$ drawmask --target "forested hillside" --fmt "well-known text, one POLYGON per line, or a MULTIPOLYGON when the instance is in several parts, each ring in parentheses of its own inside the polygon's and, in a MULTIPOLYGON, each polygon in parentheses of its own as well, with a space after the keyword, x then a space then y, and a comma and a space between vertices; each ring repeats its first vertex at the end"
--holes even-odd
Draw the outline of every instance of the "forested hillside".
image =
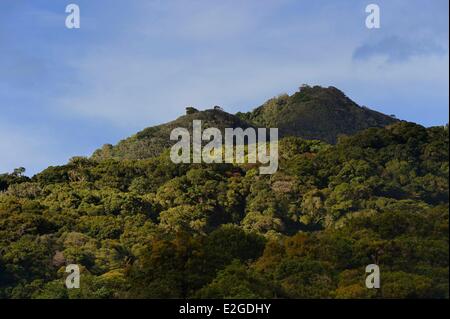
POLYGON ((192 120, 201 120, 203 128, 214 127, 220 129, 223 133, 225 128, 270 127, 278 128, 280 137, 296 136, 306 139, 315 139, 334 144, 340 135, 350 135, 371 127, 382 127, 399 121, 395 118, 360 106, 350 99, 341 91, 333 87, 326 88, 318 86, 311 87, 304 85, 297 92, 290 96, 286 94, 273 98, 251 112, 245 113, 230 114, 217 106, 211 109, 200 111, 192 107, 186 107, 186 114, 171 122, 155 126, 149 127, 134 135, 121 141, 116 145, 105 144, 102 148, 95 151, 92 157, 97 160, 111 159, 147 159, 158 155, 165 149, 175 143, 169 139, 170 133, 175 127, 182 127, 192 131, 192 120))
MULTIPOLYGON (((73 158, 67 165, 49 168, 31 178, 25 177, 21 169, 0 176, 0 298, 325 298, 449 298, 449 252, 448 206, 449 142, 448 127, 427 128, 406 122, 397 122, 384 128, 371 128, 348 137, 341 137, 336 145, 293 137, 285 137, 280 142, 280 168, 275 175, 259 175, 255 164, 172 164, 167 151, 146 160, 120 159, 100 155, 93 158, 73 158), (81 288, 68 290, 64 285, 66 264, 78 264, 82 266, 81 288), (365 284, 365 266, 374 262, 381 267, 381 289, 366 289, 365 284)), ((265 123, 259 114, 257 123, 265 123)))
POLYGON ((147 128, 128 138, 121 141, 115 146, 108 144, 103 145, 103 147, 95 151, 92 158, 96 160, 115 159, 147 159, 159 155, 166 149, 176 142, 170 140, 170 134, 173 129, 180 127, 185 128, 192 132, 192 126, 193 120, 198 120, 202 121, 202 128, 214 127, 220 129, 223 133, 225 128, 234 128, 238 127, 244 129, 253 126, 236 116, 223 111, 219 106, 215 108, 203 111, 199 111, 192 107, 186 107, 186 114, 171 122, 147 128))
POLYGON ((236 114, 241 118, 259 127, 274 127, 279 128, 280 136, 294 136, 309 139, 316 139, 335 144, 340 135, 349 135, 371 127, 382 127, 399 121, 392 116, 389 116, 359 105, 353 101, 337 88, 333 87, 323 88, 325 87, 303 85, 298 91, 291 95, 283 94, 269 100, 251 112, 236 114))

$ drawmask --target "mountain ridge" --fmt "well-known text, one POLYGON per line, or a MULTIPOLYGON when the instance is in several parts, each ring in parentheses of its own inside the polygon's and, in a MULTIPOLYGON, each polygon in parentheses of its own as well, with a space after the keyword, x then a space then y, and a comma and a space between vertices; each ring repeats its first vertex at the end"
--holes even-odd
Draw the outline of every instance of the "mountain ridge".
POLYGON ((317 86, 302 85, 299 90, 290 96, 286 94, 270 99, 262 105, 250 112, 244 113, 238 113, 238 116, 252 123, 263 126, 278 127, 280 131, 280 136, 295 136, 307 139, 316 139, 335 144, 339 135, 350 135, 371 127, 383 127, 398 121, 392 117, 359 105, 346 96, 343 92, 332 86, 325 88, 317 86))
POLYGON ((280 138, 290 136, 299 137, 310 140, 320 140, 334 145, 340 135, 351 135, 371 127, 382 127, 398 122, 395 118, 359 105, 346 96, 343 92, 334 87, 327 87, 302 85, 298 91, 291 95, 284 94, 270 99, 260 106, 249 112, 232 114, 224 111, 221 107, 216 106, 211 109, 200 111, 192 107, 186 107, 186 114, 172 121, 158 125, 146 128, 115 145, 107 144, 93 153, 92 158, 100 160, 109 158, 122 159, 143 159, 157 156, 165 149, 171 146, 175 142, 169 140, 170 132, 177 127, 182 127, 192 130, 192 120, 201 120, 203 128, 212 127, 217 127, 223 132, 224 128, 273 127, 278 127, 280 138))

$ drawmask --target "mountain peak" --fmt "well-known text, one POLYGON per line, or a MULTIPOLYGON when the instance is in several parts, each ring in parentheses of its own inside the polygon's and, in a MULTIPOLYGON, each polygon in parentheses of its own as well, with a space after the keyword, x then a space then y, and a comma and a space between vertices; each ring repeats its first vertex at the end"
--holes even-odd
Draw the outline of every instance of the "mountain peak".
POLYGON ((215 106, 210 109, 201 111, 191 106, 186 107, 186 113, 175 120, 167 123, 147 128, 126 139, 121 141, 115 146, 107 145, 93 153, 93 159, 117 158, 142 159, 156 156, 174 143, 169 138, 172 130, 177 127, 182 127, 192 131, 192 120, 201 120, 204 128, 215 127, 223 131, 226 127, 233 128, 240 127, 244 129, 250 127, 268 127, 279 128, 279 137, 294 136, 309 139, 320 140, 335 144, 339 135, 350 135, 370 127, 383 127, 398 121, 392 117, 360 106, 350 99, 340 90, 331 86, 327 88, 319 86, 302 85, 297 92, 291 95, 283 94, 268 100, 262 105, 247 113, 240 112, 235 115, 226 112, 219 106, 215 106))
POLYGON ((243 119, 258 126, 273 127, 279 128, 281 136, 295 136, 307 139, 317 139, 332 143, 336 143, 338 136, 342 134, 349 135, 370 127, 383 127, 398 121, 392 117, 360 106, 345 95, 345 93, 335 87, 327 87, 302 85, 299 90, 290 96, 286 94, 280 95, 269 100, 251 112, 237 114, 243 119))

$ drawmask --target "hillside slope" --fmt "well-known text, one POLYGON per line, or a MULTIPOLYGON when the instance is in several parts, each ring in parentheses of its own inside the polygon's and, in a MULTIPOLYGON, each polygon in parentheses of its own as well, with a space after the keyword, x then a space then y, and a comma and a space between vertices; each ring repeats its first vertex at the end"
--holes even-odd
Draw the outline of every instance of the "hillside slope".
POLYGON ((233 299, 244 298, 298 298, 302 299, 363 298, 413 299, 418 298, 449 298, 449 143, 448 126, 429 128, 406 122, 398 122, 383 128, 371 128, 341 139, 334 145, 292 137, 281 138, 279 145, 279 170, 273 175, 259 175, 257 167, 244 164, 174 164, 167 153, 145 160, 113 160, 97 161, 79 157, 62 166, 48 168, 30 179, 22 175, 23 170, 0 176, 0 298, 73 299, 112 298, 174 298, 178 299, 213 298, 233 299), (65 266, 76 263, 81 269, 81 289, 66 289, 65 266), (382 279, 380 289, 367 289, 365 268, 370 264, 379 264, 382 279))
POLYGON ((333 87, 325 88, 318 86, 311 87, 303 85, 300 91, 290 96, 284 95, 271 99, 251 112, 245 113, 230 114, 218 108, 201 111, 191 108, 187 108, 187 114, 171 122, 148 128, 120 142, 114 146, 107 144, 93 154, 93 159, 100 160, 109 158, 122 159, 143 159, 156 156, 173 143, 169 139, 171 131, 177 127, 183 127, 192 130, 192 120, 202 120, 203 128, 216 127, 223 131, 227 127, 233 128, 240 127, 244 129, 248 127, 279 127, 279 137, 295 136, 307 139, 316 139, 335 144, 339 135, 350 135, 371 127, 383 127, 398 121, 392 117, 360 106, 347 97, 344 93, 333 87))
POLYGON ((233 128, 237 127, 246 128, 252 126, 235 115, 227 113, 220 109, 211 109, 203 111, 199 111, 193 108, 187 108, 187 114, 171 122, 152 127, 147 128, 128 138, 119 142, 118 144, 114 146, 107 144, 100 149, 94 152, 93 158, 98 160, 110 158, 121 159, 143 159, 153 157, 158 155, 165 149, 174 143, 170 139, 170 134, 173 129, 179 127, 186 128, 192 132, 192 124, 193 120, 202 120, 202 130, 212 126, 218 128, 222 131, 226 128, 233 128))
POLYGON ((358 105, 335 87, 324 88, 319 86, 302 86, 300 90, 291 96, 286 94, 269 100, 261 106, 249 113, 238 113, 239 117, 258 126, 271 127, 278 127, 281 136, 295 136, 307 139, 316 139, 335 144, 339 135, 351 135, 371 127, 384 127, 397 121, 395 118, 358 105))

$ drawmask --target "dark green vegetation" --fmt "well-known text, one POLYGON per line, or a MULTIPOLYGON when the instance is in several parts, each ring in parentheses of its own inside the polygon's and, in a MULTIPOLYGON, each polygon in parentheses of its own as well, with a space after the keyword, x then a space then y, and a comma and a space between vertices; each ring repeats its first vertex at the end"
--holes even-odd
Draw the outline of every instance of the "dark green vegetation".
POLYGON ((250 113, 237 113, 239 117, 259 127, 279 127, 280 136, 295 136, 307 139, 315 139, 325 141, 329 143, 336 143, 338 136, 343 134, 349 135, 371 127, 383 127, 398 121, 394 118, 358 105, 335 87, 324 88, 319 86, 310 87, 304 84, 300 90, 291 96, 286 94, 271 99, 250 113))
MULTIPOLYGON (((343 137, 334 145, 287 136, 280 141, 280 168, 276 174, 260 176, 255 165, 214 164, 176 165, 170 161, 167 150, 155 157, 143 160, 119 160, 98 154, 93 159, 74 158, 67 165, 49 168, 30 179, 22 176, 23 170, 0 176, 0 261, 0 298, 243 298, 448 298, 449 263, 448 202, 449 144, 448 127, 425 128, 411 123, 398 122, 384 128, 371 128, 349 137, 343 137), (81 288, 68 290, 64 287, 65 265, 71 263, 82 265, 81 288), (365 289, 365 266, 373 262, 381 266, 381 289, 365 289)), ((145 137, 167 139, 159 128, 146 130, 111 151, 112 157, 122 158, 130 150, 136 158, 140 148, 128 142, 145 141, 145 137)), ((271 125, 270 118, 262 112, 254 117, 271 125)), ((223 116, 234 124, 234 118, 223 116)))
POLYGON ((191 107, 187 108, 185 115, 172 122, 148 128, 120 142, 115 146, 107 144, 93 154, 93 158, 99 160, 111 158, 118 159, 145 159, 158 155, 173 143, 169 140, 170 132, 176 127, 183 127, 192 130, 192 120, 202 120, 203 128, 214 127, 221 129, 240 127, 244 129, 248 127, 274 127, 279 128, 280 137, 293 136, 309 139, 315 139, 334 144, 337 140, 338 136, 343 134, 349 135, 371 127, 383 127, 398 121, 394 118, 358 105, 347 97, 340 91, 333 87, 325 88, 318 86, 311 87, 302 85, 300 91, 290 96, 286 94, 270 100, 252 112, 246 113, 229 114, 218 108, 203 111, 199 111, 191 107))
POLYGON ((234 128, 239 127, 244 129, 252 125, 231 114, 227 113, 220 109, 212 109, 203 111, 199 111, 189 106, 186 110, 186 114, 171 122, 156 126, 147 128, 140 132, 120 142, 115 146, 107 144, 100 149, 94 152, 93 159, 102 160, 111 158, 116 159, 144 159, 156 156, 176 142, 170 141, 170 134, 173 129, 179 127, 187 128, 191 133, 193 120, 201 120, 203 129, 210 127, 214 127, 220 129, 223 133, 225 128, 234 128))

